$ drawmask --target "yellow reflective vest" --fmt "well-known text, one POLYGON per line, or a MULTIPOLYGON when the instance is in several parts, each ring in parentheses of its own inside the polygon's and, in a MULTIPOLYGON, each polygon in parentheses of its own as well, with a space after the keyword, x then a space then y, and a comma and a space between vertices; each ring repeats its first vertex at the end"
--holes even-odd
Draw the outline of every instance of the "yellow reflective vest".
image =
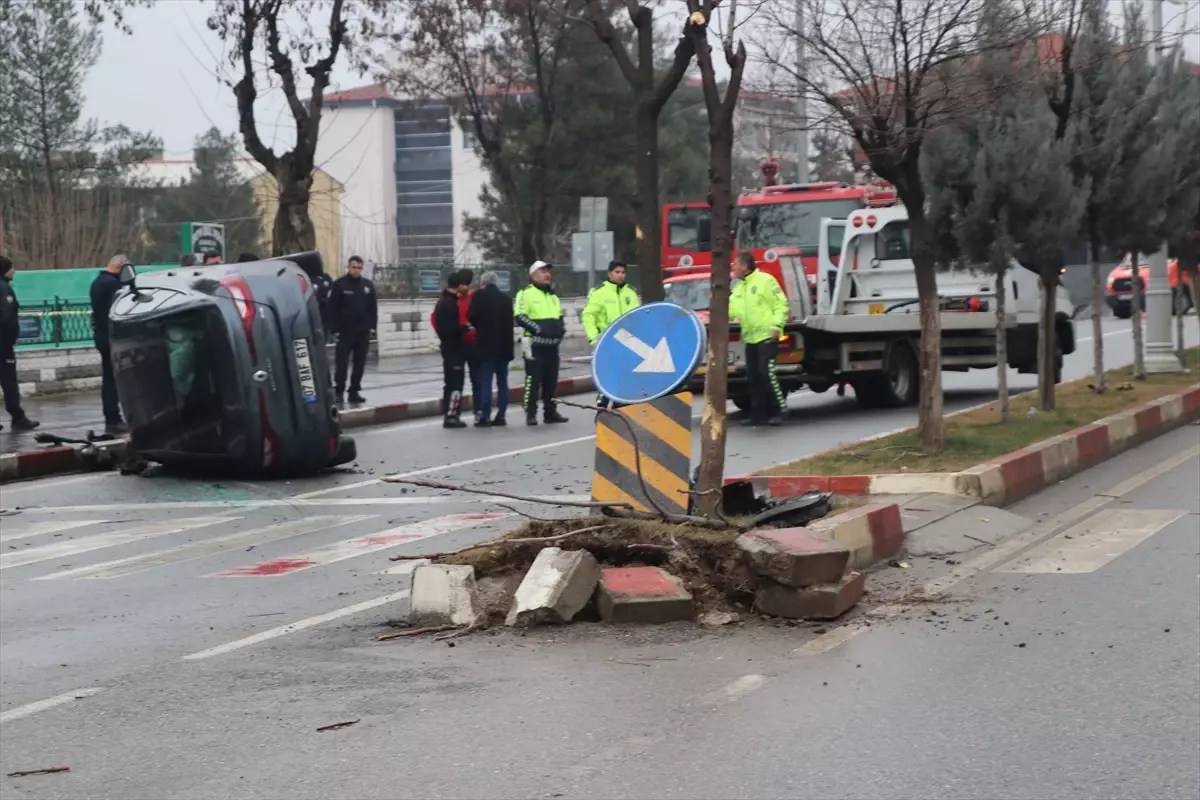
POLYGON ((622 315, 640 306, 640 299, 635 291, 627 285, 617 285, 607 280, 589 292, 587 303, 582 313, 582 321, 589 343, 594 345, 599 336, 622 315))
POLYGON ((729 304, 730 319, 738 322, 741 328, 741 340, 748 344, 756 344, 770 339, 772 329, 781 332, 788 319, 789 308, 786 296, 775 277, 757 268, 738 282, 731 292, 729 304))

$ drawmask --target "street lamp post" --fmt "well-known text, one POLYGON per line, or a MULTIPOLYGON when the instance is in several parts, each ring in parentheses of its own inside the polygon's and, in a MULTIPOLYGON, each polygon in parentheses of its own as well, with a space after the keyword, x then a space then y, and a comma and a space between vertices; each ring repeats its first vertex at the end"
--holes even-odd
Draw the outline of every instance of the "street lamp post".
MULTIPOLYGON (((1183 371, 1183 367, 1175 352, 1171 329, 1171 319, 1173 308, 1173 297, 1169 283, 1167 260, 1169 255, 1165 241, 1156 252, 1149 255, 1149 279, 1145 294, 1147 330, 1144 362, 1147 373, 1166 373, 1183 371)), ((1151 0, 1151 36, 1153 64, 1159 64, 1163 56, 1163 0, 1151 0)))

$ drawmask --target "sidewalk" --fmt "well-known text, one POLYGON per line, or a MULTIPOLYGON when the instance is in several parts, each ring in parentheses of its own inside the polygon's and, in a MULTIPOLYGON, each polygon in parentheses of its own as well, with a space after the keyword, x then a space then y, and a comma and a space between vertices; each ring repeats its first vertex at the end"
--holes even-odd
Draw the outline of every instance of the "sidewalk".
MULTIPOLYGON (((49 432, 73 438, 86 438, 88 431, 102 432, 104 424, 99 391, 82 391, 23 399, 21 403, 30 417, 41 422, 41 426, 34 432, 13 432, 6 414, 0 422, 5 427, 0 432, 0 453, 12 453, 39 448, 34 438, 36 433, 49 432)), ((369 364, 362 384, 367 407, 439 399, 442 391, 442 368, 440 356, 434 354, 415 355, 381 358, 377 364, 369 364)), ((590 364, 585 361, 568 361, 586 357, 590 352, 583 342, 568 342, 563 345, 560 379, 577 378, 590 375, 590 364)), ((510 369, 510 386, 520 386, 524 379, 523 366, 519 356, 510 369)))

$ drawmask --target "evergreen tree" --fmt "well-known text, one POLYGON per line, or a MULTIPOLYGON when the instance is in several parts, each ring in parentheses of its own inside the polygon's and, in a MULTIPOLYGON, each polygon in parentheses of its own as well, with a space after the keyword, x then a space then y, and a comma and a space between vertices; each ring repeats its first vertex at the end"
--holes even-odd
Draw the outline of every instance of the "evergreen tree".
POLYGON ((178 238, 180 223, 192 221, 215 222, 225 224, 226 252, 230 257, 242 252, 258 252, 262 251, 261 230, 261 215, 249 183, 238 170, 236 162, 239 152, 237 136, 223 135, 215 126, 195 139, 194 163, 188 179, 180 185, 161 187, 155 190, 156 199, 149 207, 151 219, 148 223, 153 245, 145 260, 174 261, 181 255, 178 238))
POLYGON ((833 181, 850 184, 855 182, 855 176, 852 159, 852 149, 849 142, 835 131, 830 129, 821 129, 813 132, 810 138, 810 160, 812 172, 816 181, 833 181))

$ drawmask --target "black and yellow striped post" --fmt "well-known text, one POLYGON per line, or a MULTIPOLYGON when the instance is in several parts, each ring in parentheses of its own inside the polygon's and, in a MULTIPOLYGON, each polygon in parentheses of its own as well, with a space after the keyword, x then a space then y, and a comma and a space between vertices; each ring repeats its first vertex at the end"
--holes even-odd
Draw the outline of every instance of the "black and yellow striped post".
POLYGON ((597 416, 595 462, 592 483, 592 501, 628 503, 638 510, 654 511, 656 507, 669 513, 686 514, 689 503, 691 448, 692 393, 680 392, 648 402, 620 407, 636 436, 630 434, 629 426, 613 414, 601 413, 597 416), (639 482, 634 440, 640 454, 641 478, 639 482), (650 495, 649 500, 642 488, 643 481, 650 495))

